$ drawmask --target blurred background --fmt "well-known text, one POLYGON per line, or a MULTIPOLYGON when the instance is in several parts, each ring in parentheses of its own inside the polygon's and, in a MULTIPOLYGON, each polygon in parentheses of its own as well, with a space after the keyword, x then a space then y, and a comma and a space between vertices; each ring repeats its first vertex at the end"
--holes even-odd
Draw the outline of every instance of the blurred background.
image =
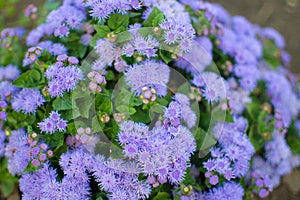
MULTIPOLYGON (((292 71, 296 73, 300 74, 300 26, 300 0, 208 0, 211 2, 219 3, 228 10, 231 15, 241 15, 246 17, 250 21, 264 27, 269 26, 273 27, 279 31, 285 38, 287 44, 286 49, 292 56, 292 71)), ((0 30, 4 27, 11 27, 16 25, 20 25, 20 21, 25 20, 20 16, 24 16, 23 12, 26 6, 31 3, 35 4, 37 6, 42 6, 45 0, 0 0, 0 30)), ((47 0, 52 1, 54 0, 47 0)))
MULTIPOLYGON (((219 3, 228 10, 231 15, 241 15, 246 17, 250 22, 258 24, 263 27, 270 26, 278 30, 286 39, 286 50, 292 55, 292 71, 300 75, 300 0, 208 0, 211 2, 219 3)), ((39 7, 44 5, 45 0, 0 0, 0 31, 5 27, 10 27, 19 26, 25 23, 29 28, 34 25, 29 23, 24 16, 24 10, 28 4, 32 3, 39 7)), ((300 170, 296 170, 291 174, 283 178, 282 185, 275 190, 267 199, 274 200, 299 200, 300 196, 300 170)), ((12 200, 16 200, 21 199, 17 190, 7 199, 12 200)), ((46 6, 56 6, 55 3, 46 6)), ((51 1, 56 2, 58 6, 59 1, 51 1)), ((0 193, 0 200, 1 196, 1 190, 0 193)))
POLYGON ((232 15, 241 15, 246 17, 250 22, 258 24, 263 27, 270 26, 276 29, 283 35, 286 40, 286 49, 292 56, 292 71, 300 75, 300 0, 208 0, 211 2, 219 3, 232 15))

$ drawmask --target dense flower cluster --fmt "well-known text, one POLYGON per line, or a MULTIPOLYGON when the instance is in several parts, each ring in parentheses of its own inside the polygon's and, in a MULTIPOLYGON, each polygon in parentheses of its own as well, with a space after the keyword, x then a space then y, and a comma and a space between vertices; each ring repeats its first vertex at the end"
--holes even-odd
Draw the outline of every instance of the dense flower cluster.
MULTIPOLYGON (((275 29, 255 26, 242 16, 232 16, 220 5, 199 0, 62 0, 61 5, 48 1, 47 6, 37 9, 36 5, 29 5, 24 13, 30 23, 45 22, 26 32, 23 28, 7 28, 1 31, 0 42, 1 53, 0 72, 0 166, 8 166, 1 172, 18 176, 22 199, 90 199, 135 200, 140 199, 225 200, 229 199, 238 200, 247 199, 253 193, 261 198, 267 197, 272 190, 280 184, 280 178, 300 166, 300 121, 298 117, 300 109, 300 88, 297 78, 289 72, 290 56, 285 50, 285 40, 275 29)), ((0 191, 13 191, 9 187, 17 179, 5 174, 0 182, 8 182, 0 191)))
POLYGON ((53 97, 60 96, 62 96, 65 91, 70 91, 74 90, 78 81, 83 79, 83 75, 81 69, 80 69, 75 65, 78 64, 78 59, 74 57, 69 57, 64 54, 57 57, 58 62, 57 62, 53 65, 48 68, 45 74, 46 78, 49 80, 48 85, 48 90, 49 94, 53 97), (67 62, 71 65, 65 67, 63 62, 67 62))
POLYGON ((38 123, 39 129, 40 127, 41 132, 49 133, 52 134, 57 131, 62 132, 66 130, 67 125, 67 121, 63 119, 61 119, 60 114, 56 111, 52 111, 50 114, 50 116, 42 121, 43 122, 38 123))
POLYGON ((154 89, 156 94, 159 96, 165 96, 167 93, 167 86, 169 79, 170 74, 170 70, 167 65, 163 63, 159 63, 151 61, 145 61, 144 63, 128 68, 126 72, 125 73, 125 79, 133 92, 137 95, 143 94, 147 97, 146 91, 150 91, 148 90, 144 91, 144 87, 148 88, 149 89, 154 89))
POLYGON ((39 107, 45 103, 45 100, 38 89, 29 89, 25 88, 27 89, 22 89, 20 92, 16 93, 12 100, 12 105, 13 109, 17 111, 21 111, 25 113, 35 113, 38 107, 39 107))

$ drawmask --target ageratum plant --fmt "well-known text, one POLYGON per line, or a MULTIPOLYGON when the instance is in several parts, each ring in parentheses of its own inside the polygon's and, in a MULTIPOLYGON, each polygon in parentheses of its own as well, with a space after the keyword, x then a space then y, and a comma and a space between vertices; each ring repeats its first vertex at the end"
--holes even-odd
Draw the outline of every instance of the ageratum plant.
POLYGON ((168 199, 185 200, 232 200, 251 199, 256 195, 263 198, 279 185, 281 177, 300 166, 300 122, 297 117, 300 109, 300 89, 297 78, 289 71, 290 55, 284 50, 285 44, 284 38, 275 30, 254 25, 241 16, 230 16, 226 10, 219 5, 202 1, 174 0, 64 0, 60 2, 46 3, 44 7, 38 8, 31 4, 25 10, 24 27, 5 28, 1 31, 0 46, 0 101, 0 177, 2 194, 7 197, 17 185, 23 199, 63 200, 100 199, 132 200, 143 199, 164 200, 168 199))

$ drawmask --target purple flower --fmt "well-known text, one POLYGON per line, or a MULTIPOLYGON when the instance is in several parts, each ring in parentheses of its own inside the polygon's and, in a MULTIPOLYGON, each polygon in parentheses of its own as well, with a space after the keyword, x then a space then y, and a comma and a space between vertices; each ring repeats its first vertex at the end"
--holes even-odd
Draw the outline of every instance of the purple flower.
POLYGON ((49 80, 48 85, 48 90, 51 96, 54 97, 58 96, 62 96, 65 91, 69 92, 75 89, 76 85, 79 81, 83 79, 83 75, 81 69, 75 66, 71 66, 63 67, 55 65, 51 65, 47 70, 45 74, 46 78, 49 80))
POLYGON ((273 40, 274 40, 274 41, 278 48, 283 49, 285 46, 285 40, 283 36, 277 31, 274 29, 270 27, 268 27, 261 30, 261 35, 266 38, 273 40))
POLYGON ((84 11, 80 10, 73 6, 67 5, 63 5, 58 8, 58 9, 53 11, 49 13, 47 17, 46 24, 51 27, 54 31, 54 35, 57 36, 61 37, 66 36, 69 34, 69 29, 79 29, 81 23, 85 20, 86 16, 84 11))
POLYGON ((126 72, 125 73, 125 79, 127 83, 131 89, 136 95, 140 95, 142 93, 142 89, 145 87, 153 88, 156 90, 156 94, 159 96, 165 96, 167 92, 167 84, 169 80, 170 70, 168 66, 162 63, 159 63, 152 61, 149 60, 139 65, 135 65, 132 67, 128 68, 126 72))
POLYGON ((42 168, 37 171, 33 173, 26 173, 21 177, 20 182, 20 189, 22 192, 22 199, 39 199, 43 198, 48 199, 69 199, 67 198, 76 199, 89 199, 90 194, 89 187, 88 183, 76 178, 72 177, 64 177, 61 182, 58 181, 56 172, 48 163, 44 163, 42 168))
POLYGON ((219 181, 219 179, 217 175, 214 175, 209 178, 209 183, 212 185, 217 185, 219 181))
POLYGON ((35 113, 38 107, 39 107, 44 104, 45 101, 43 97, 38 89, 30 89, 24 88, 26 89, 23 89, 13 97, 12 101, 12 105, 13 109, 19 112, 22 111, 25 113, 35 113))
POLYGON ((157 40, 152 37, 151 35, 146 38, 145 38, 138 34, 134 34, 134 39, 123 46, 122 50, 122 54, 128 56, 126 57, 131 57, 134 53, 134 51, 137 51, 139 54, 144 55, 149 58, 155 56, 156 56, 157 49, 155 48, 158 48, 160 44, 157 40))
POLYGON ((18 78, 20 74, 20 71, 17 66, 12 65, 8 65, 5 67, 1 67, 0 70, 0 80, 10 80, 10 81, 14 80, 18 78))
POLYGON ((269 195, 269 191, 265 189, 261 189, 259 192, 259 196, 260 198, 264 198, 268 196, 269 195))
POLYGON ((38 125, 41 131, 43 132, 52 134, 56 131, 63 132, 66 130, 67 125, 67 121, 60 118, 60 113, 59 115, 57 111, 52 111, 50 114, 50 116, 42 121, 43 122, 39 122, 38 125))
POLYGON ((55 56, 63 54, 66 54, 67 52, 67 50, 65 46, 59 43, 54 43, 51 41, 48 40, 46 41, 41 42, 37 45, 43 49, 45 49, 51 54, 55 56))
POLYGON ((4 155, 5 151, 5 142, 6 136, 4 131, 0 130, 0 157, 2 157, 4 155))
POLYGON ((30 149, 32 149, 28 146, 27 139, 27 135, 23 129, 19 129, 17 130, 12 132, 9 138, 9 142, 7 144, 5 148, 5 156, 8 160, 8 169, 11 174, 16 175, 20 175, 25 169, 29 163, 30 161, 30 149))
POLYGON ((226 97, 227 87, 226 83, 222 77, 212 72, 204 72, 194 77, 194 78, 192 82, 195 86, 199 87, 203 87, 203 95, 209 102, 213 102, 221 100, 224 100, 226 97))
POLYGON ((214 200, 216 199, 221 200, 232 199, 239 200, 243 199, 244 194, 244 190, 243 188, 240 184, 233 182, 226 182, 221 185, 215 188, 209 190, 209 192, 205 193, 205 199, 208 200, 214 200))
POLYGON ((108 41, 110 40, 103 39, 99 39, 96 43, 95 50, 96 48, 96 53, 99 55, 99 59, 95 61, 95 62, 93 65, 93 70, 101 70, 105 68, 107 66, 111 66, 114 60, 116 60, 120 55, 120 49, 113 44, 115 43, 108 41))

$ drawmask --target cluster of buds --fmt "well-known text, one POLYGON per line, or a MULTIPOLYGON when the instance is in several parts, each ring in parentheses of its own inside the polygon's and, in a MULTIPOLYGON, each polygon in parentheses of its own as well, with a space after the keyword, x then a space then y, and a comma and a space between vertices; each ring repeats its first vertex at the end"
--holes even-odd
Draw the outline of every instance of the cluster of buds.
POLYGON ((85 128, 81 127, 80 126, 77 130, 77 134, 75 136, 71 135, 68 136, 66 140, 66 144, 71 147, 76 148, 80 147, 82 145, 90 152, 94 152, 94 149, 96 145, 99 141, 100 139, 98 135, 92 134, 92 131, 90 127, 85 128))
POLYGON ((23 66, 26 66, 31 64, 37 60, 41 55, 43 51, 44 50, 40 47, 32 47, 28 49, 25 55, 25 57, 23 61, 23 66))
POLYGON ((156 89, 151 87, 152 88, 147 87, 143 87, 142 89, 142 93, 140 94, 140 98, 144 104, 149 104, 150 102, 154 102, 156 99, 157 98, 156 93, 156 89))
POLYGON ((194 191, 193 186, 189 185, 187 186, 183 185, 182 184, 181 189, 182 194, 187 196, 191 195, 194 191))
POLYGON ((219 183, 219 179, 218 175, 213 174, 211 171, 207 171, 205 174, 205 179, 206 177, 210 185, 217 185, 219 183))
POLYGON ((222 69, 225 76, 226 76, 230 75, 233 71, 233 65, 230 61, 226 61, 225 63, 221 65, 221 69, 222 69))
POLYGON ((120 123, 126 120, 126 115, 122 113, 114 113, 113 116, 116 122, 119 123, 120 123))
POLYGON ((98 93, 102 92, 102 86, 107 84, 105 83, 107 83, 105 78, 106 72, 105 70, 100 73, 95 71, 93 71, 89 72, 87 76, 91 81, 89 84, 89 89, 94 92, 100 92, 98 93))
POLYGON ((189 98, 193 101, 195 101, 200 102, 202 99, 202 93, 200 88, 195 87, 191 86, 191 92, 189 94, 189 98))
POLYGON ((99 118, 102 123, 108 123, 110 120, 110 116, 106 113, 103 114, 99 117, 101 118, 99 118))
POLYGON ((87 46, 89 45, 92 38, 92 33, 95 31, 94 26, 90 25, 87 23, 83 23, 82 27, 81 25, 81 30, 84 32, 86 32, 86 34, 83 34, 81 37, 80 41, 83 45, 87 46))
POLYGON ((205 11, 200 13, 200 18, 202 19, 201 21, 202 23, 198 25, 197 31, 198 35, 206 36, 209 35, 222 35, 222 24, 220 24, 216 18, 208 11, 205 11))
POLYGON ((62 54, 58 56, 57 55, 56 61, 57 59, 56 65, 61 66, 65 65, 64 64, 64 63, 72 65, 76 65, 80 62, 79 61, 76 57, 72 56, 67 56, 66 54, 62 54))
POLYGON ((25 9, 24 13, 26 17, 32 19, 36 19, 37 17, 38 8, 33 4, 29 4, 25 9))
POLYGON ((159 177, 156 177, 152 175, 150 175, 149 177, 148 175, 147 182, 153 186, 153 188, 155 188, 159 186, 161 184, 163 184, 167 182, 167 178, 158 176, 159 177))
POLYGON ((276 120, 274 125, 276 130, 277 130, 284 135, 287 133, 287 129, 285 127, 283 122, 282 113, 278 110, 276 110, 275 113, 274 118, 275 116, 275 120, 276 120))
POLYGON ((0 101, 0 120, 6 121, 6 117, 7 117, 5 110, 6 106, 7 108, 7 103, 4 101, 0 101))
POLYGON ((48 149, 48 145, 44 143, 38 143, 38 137, 37 133, 33 132, 33 133, 28 134, 28 138, 27 140, 30 147, 31 147, 30 154, 32 161, 31 159, 31 164, 35 167, 40 167, 42 164, 43 163, 47 161, 47 159, 52 157, 53 155, 53 151, 48 149))
POLYGON ((255 172, 252 172, 251 176, 255 186, 255 190, 258 194, 260 198, 264 198, 268 196, 270 191, 271 193, 273 189, 272 186, 272 182, 269 177, 265 175, 261 175, 255 172))

